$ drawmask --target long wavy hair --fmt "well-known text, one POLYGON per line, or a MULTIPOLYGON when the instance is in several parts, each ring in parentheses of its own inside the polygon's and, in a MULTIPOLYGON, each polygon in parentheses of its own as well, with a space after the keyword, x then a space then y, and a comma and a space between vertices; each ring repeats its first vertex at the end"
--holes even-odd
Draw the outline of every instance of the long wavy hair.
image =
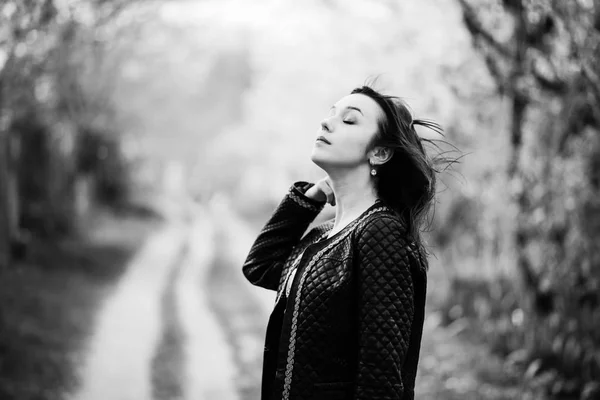
POLYGON ((352 94, 363 94, 374 100, 383 111, 384 117, 378 121, 378 130, 371 142, 370 148, 377 146, 385 147, 393 151, 392 157, 385 163, 377 167, 377 174, 373 177, 376 193, 381 200, 398 214, 405 224, 412 239, 420 248, 424 249, 421 239, 421 233, 426 222, 428 213, 433 205, 436 189, 438 168, 440 164, 446 164, 446 168, 459 159, 450 159, 439 154, 435 159, 429 157, 422 142, 435 144, 433 140, 420 137, 415 130, 416 125, 423 126, 443 136, 443 130, 440 125, 430 120, 414 119, 406 103, 399 97, 381 94, 370 86, 363 86, 352 90, 352 94))

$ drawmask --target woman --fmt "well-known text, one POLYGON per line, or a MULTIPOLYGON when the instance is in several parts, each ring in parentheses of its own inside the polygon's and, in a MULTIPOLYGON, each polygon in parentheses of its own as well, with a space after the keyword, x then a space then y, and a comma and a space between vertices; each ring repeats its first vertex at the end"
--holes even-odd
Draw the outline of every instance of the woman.
POLYGON ((251 283, 277 292, 277 300, 267 328, 262 385, 262 400, 413 399, 424 317, 427 261, 420 239, 420 226, 435 193, 435 171, 414 128, 417 123, 441 133, 439 126, 432 122, 413 119, 405 104, 396 97, 383 95, 364 85, 337 102, 321 125, 312 154, 312 161, 327 173, 327 177, 314 184, 299 182, 293 185, 255 241, 243 266, 243 273, 251 283), (336 207, 335 219, 305 232, 326 202, 336 207))

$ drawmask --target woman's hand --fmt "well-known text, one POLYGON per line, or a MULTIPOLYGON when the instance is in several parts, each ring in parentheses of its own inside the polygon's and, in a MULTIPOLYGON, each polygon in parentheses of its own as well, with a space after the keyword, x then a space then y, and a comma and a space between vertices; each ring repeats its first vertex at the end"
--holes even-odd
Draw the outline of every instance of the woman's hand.
POLYGON ((322 202, 326 202, 334 206, 336 204, 335 200, 335 196, 333 191, 329 177, 328 176, 315 183, 316 184, 305 192, 306 196, 314 200, 322 202))

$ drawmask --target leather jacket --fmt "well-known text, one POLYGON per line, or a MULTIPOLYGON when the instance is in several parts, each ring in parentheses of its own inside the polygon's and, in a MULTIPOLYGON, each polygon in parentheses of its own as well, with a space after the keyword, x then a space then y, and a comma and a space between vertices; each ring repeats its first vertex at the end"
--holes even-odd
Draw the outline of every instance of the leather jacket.
POLYGON ((290 189, 256 239, 243 266, 243 273, 252 284, 277 291, 277 300, 267 328, 263 367, 262 400, 280 400, 413 399, 424 318, 427 261, 422 252, 410 239, 403 223, 393 210, 378 201, 355 220, 331 237, 326 237, 333 223, 326 223, 305 232, 324 205, 305 196, 304 192, 312 185, 298 181, 290 189))

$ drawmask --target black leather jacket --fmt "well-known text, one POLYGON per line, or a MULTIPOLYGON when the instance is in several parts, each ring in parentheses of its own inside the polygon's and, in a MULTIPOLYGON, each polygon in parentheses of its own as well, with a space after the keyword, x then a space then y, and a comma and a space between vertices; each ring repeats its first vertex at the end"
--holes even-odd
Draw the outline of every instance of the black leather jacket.
POLYGON ((332 223, 323 224, 302 236, 324 205, 303 195, 310 185, 299 181, 289 191, 255 241, 243 267, 243 273, 252 284, 278 291, 276 303, 267 328, 263 370, 262 400, 272 400, 413 399, 424 317, 427 261, 415 244, 411 242, 402 222, 392 210, 378 201, 358 218, 332 237, 326 238, 332 223))

